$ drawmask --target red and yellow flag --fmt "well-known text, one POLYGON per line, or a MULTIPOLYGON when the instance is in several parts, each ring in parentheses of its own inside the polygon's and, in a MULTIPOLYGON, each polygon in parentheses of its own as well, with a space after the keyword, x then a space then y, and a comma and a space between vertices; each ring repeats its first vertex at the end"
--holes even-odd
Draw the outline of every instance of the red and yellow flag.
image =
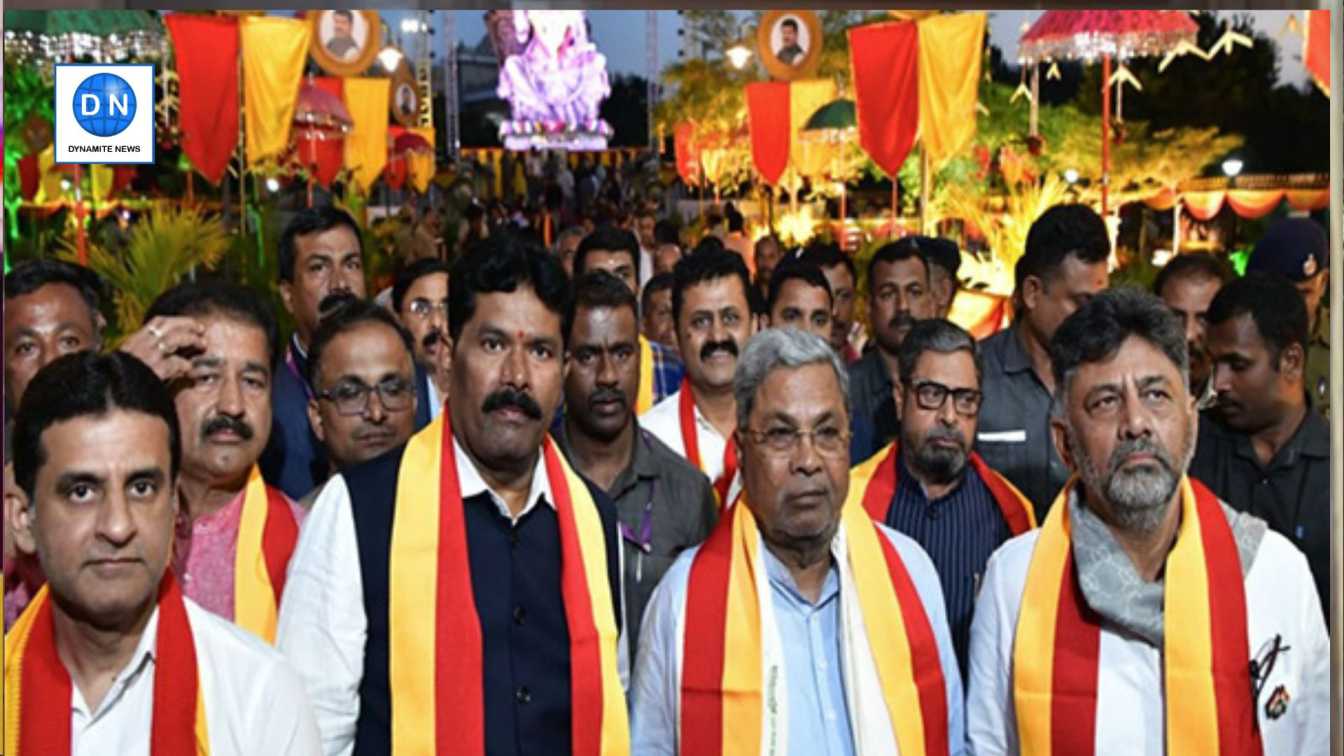
MULTIPOLYGON (((680 752, 700 756, 760 753, 764 720, 762 633, 772 630, 762 627, 756 572, 764 569, 759 556, 760 533, 750 507, 740 498, 695 555, 688 580, 681 688, 680 752)), ((936 638, 912 579, 890 541, 881 535, 852 489, 840 515, 858 603, 885 705, 900 753, 927 756, 949 752, 946 689, 936 638)))
MULTIPOLYGON (((863 507, 876 522, 885 522, 888 510, 899 485, 899 445, 894 442, 851 470, 850 488, 863 492, 863 507)), ((972 452, 969 457, 969 463, 990 491, 1013 535, 1017 535, 1037 527, 1032 505, 1012 483, 988 466, 978 454, 972 452)))
MULTIPOLYGON (((65 756, 72 751, 71 714, 72 678, 57 653, 50 589, 44 585, 5 638, 4 704, 5 710, 4 753, 10 756, 65 756)), ((171 570, 166 570, 159 587, 151 728, 151 756, 174 756, 209 753, 209 742, 203 697, 200 691, 196 652, 183 598, 171 570)))
MULTIPOLYGON (((694 414, 695 408, 693 391, 688 377, 683 378, 679 396, 679 423, 687 458, 691 465, 700 471, 705 471, 698 445, 698 434, 694 414)), ((735 442, 729 438, 725 445, 722 472, 712 483, 718 502, 723 506, 727 506, 727 499, 733 480, 737 473, 738 463, 735 442)))
POLYGON ((265 484, 259 469, 254 466, 246 486, 235 553, 234 606, 234 623, 269 642, 274 643, 280 601, 283 591, 286 570, 297 543, 299 527, 288 502, 280 491, 265 484))
MULTIPOLYGON (((1217 498, 1199 482, 1185 477, 1181 485, 1181 523, 1165 571, 1163 660, 1167 752, 1248 756, 1262 754, 1249 673, 1246 599, 1237 545, 1217 498)), ((1100 627, 1098 617, 1085 606, 1071 553, 1071 533, 1067 502, 1076 481, 1071 481, 1056 499, 1043 526, 1030 562, 1014 643, 1014 701, 1022 753, 1028 756, 1084 756, 1095 752, 1100 627)))
MULTIPOLYGON (((484 754, 483 647, 468 561, 466 525, 448 412, 408 441, 398 475, 389 567, 389 679, 392 696, 392 750, 396 753, 484 754)), ((629 736, 625 702, 617 671, 617 630, 607 570, 606 544, 599 514, 587 488, 547 436, 541 449, 556 511, 561 543, 561 587, 569 632, 572 717, 572 752, 579 756, 628 754, 629 736)))

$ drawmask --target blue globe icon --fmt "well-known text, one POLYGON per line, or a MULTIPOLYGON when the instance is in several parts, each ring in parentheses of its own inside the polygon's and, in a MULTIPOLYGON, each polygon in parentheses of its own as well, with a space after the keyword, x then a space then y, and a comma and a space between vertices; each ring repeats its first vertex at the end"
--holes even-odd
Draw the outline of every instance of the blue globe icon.
POLYGON ((136 113, 136 97, 130 85, 122 78, 114 74, 104 72, 91 75, 80 84, 76 90, 72 105, 76 121, 87 132, 98 137, 110 137, 124 131, 132 122, 136 113))

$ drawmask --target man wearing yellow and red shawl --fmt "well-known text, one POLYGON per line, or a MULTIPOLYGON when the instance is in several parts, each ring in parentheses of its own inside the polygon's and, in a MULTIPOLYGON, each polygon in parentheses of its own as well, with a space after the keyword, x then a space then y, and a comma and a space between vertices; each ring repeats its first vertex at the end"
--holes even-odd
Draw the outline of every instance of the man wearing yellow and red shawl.
POLYGON ((978 585, 991 554, 1008 539, 1036 526, 1032 505, 1016 488, 972 451, 981 403, 980 379, 982 372, 978 347, 971 334, 945 319, 930 319, 917 322, 905 337, 897 354, 900 379, 894 389, 899 425, 899 439, 851 471, 851 486, 862 490, 864 505, 874 519, 914 539, 929 555, 939 574, 960 671, 966 674, 971 622, 978 585))
POLYGON ((747 343, 734 374, 737 426, 732 442, 741 446, 744 489, 703 545, 680 556, 656 589, 644 618, 632 693, 633 753, 638 755, 851 754, 964 754, 963 697, 937 576, 928 557, 914 541, 875 522, 862 507, 861 492, 849 485, 847 374, 825 338, 788 328, 763 330, 747 343))
POLYGON ((161 338, 159 351, 178 354, 187 364, 184 377, 171 383, 177 414, 183 429, 183 454, 180 486, 181 508, 174 551, 174 567, 187 597, 269 642, 273 641, 287 567, 296 545, 304 510, 263 480, 257 463, 272 431, 272 379, 279 352, 278 329, 270 306, 252 289, 225 283, 183 283, 161 294, 146 313, 151 332, 157 319, 190 318, 202 329, 197 345, 182 345, 166 332, 161 338))
POLYGON ((1197 412, 1188 385, 1188 361, 1183 326, 1151 293, 1117 288, 1098 295, 1063 322, 1050 343, 1056 393, 1051 424, 1056 448, 1074 473, 1040 528, 1010 540, 989 561, 972 628, 968 707, 969 740, 976 754, 1238 754, 1326 754, 1329 743, 1329 644, 1318 599, 1304 555, 1257 518, 1234 511, 1186 473, 1196 444, 1197 412))
POLYGON ((177 474, 182 451, 178 422, 167 388, 144 363, 123 351, 104 355, 86 352, 61 357, 38 371, 27 388, 15 419, 13 444, 17 502, 5 524, 20 551, 37 557, 47 580, 5 637, 3 753, 13 756, 236 754, 319 754, 320 743, 313 715, 299 680, 266 643, 186 599, 168 565, 178 504, 177 474))
POLYGON ((293 561, 281 610, 277 645, 301 674, 315 704, 326 754, 518 754, 535 751, 590 756, 627 753, 630 743, 619 665, 620 562, 616 511, 606 496, 575 473, 545 430, 561 401, 566 347, 562 323, 571 293, 568 280, 554 255, 502 234, 477 245, 450 272, 448 327, 454 346, 448 411, 403 445, 331 478, 313 505, 293 561))

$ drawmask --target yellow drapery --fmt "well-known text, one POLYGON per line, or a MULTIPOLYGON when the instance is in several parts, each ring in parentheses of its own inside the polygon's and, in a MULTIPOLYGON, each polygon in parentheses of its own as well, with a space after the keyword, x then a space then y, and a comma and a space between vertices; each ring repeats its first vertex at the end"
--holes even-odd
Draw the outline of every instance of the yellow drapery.
POLYGON ((350 170, 353 180, 362 192, 367 192, 385 167, 388 149, 388 108, 390 89, 390 80, 386 78, 346 78, 344 82, 343 98, 353 121, 352 129, 345 135, 344 150, 344 167, 350 170))
MULTIPOLYGON (((419 193, 425 193, 435 172, 435 156, 433 150, 424 153, 414 152, 407 156, 407 165, 409 182, 414 190, 419 193)), ((435 130, 431 127, 415 127, 407 130, 424 138, 432 147, 435 143, 435 130)))
POLYGON ((811 79, 791 82, 790 90, 791 142, 789 155, 796 173, 815 179, 832 169, 832 160, 837 150, 837 145, 825 141, 817 135, 811 135, 805 138, 802 130, 813 113, 837 97, 834 79, 811 79))
POLYGON ((307 21, 269 16, 256 16, 241 19, 241 41, 244 87, 246 156, 249 167, 255 166, 269 158, 278 157, 286 148, 310 42, 311 30, 307 21))
POLYGON ((933 16, 918 22, 919 46, 918 72, 919 78, 920 139, 935 168, 966 146, 974 136, 976 125, 976 109, 986 17, 985 13, 959 13, 933 16))

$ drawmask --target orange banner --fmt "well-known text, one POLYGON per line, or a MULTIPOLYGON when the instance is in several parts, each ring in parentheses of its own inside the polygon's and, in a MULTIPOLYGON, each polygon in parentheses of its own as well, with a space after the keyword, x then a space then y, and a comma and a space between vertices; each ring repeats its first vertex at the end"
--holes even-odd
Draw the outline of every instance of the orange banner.
POLYGON ((1200 221, 1207 221, 1213 218, 1221 209, 1224 202, 1226 193, 1220 190, 1215 191, 1187 192, 1183 194, 1182 199, 1189 215, 1200 221))
POLYGON ((1283 190, 1258 190, 1232 189, 1227 192, 1227 203, 1241 218, 1254 219, 1262 217, 1270 213, 1281 203, 1284 194, 1283 190))

